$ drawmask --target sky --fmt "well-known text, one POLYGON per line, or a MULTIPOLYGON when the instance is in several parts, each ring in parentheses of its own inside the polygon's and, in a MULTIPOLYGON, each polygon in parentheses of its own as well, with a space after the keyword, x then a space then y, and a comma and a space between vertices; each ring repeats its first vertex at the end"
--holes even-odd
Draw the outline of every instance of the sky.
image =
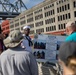
POLYGON ((45 1, 43 0, 22 0, 25 4, 27 8, 30 8, 40 3, 41 2, 45 1))
MULTIPOLYGON (((22 0, 26 6, 28 10, 30 8, 31 8, 36 5, 44 1, 45 0, 22 0)), ((13 3, 17 0, 10 0, 11 3, 13 3)))
MULTIPOLYGON (((44 1, 44 0, 22 0, 26 6, 28 10, 29 8, 32 8, 34 6, 44 1)), ((10 1, 10 3, 14 4, 14 2, 19 0, 9 0, 10 1)), ((2 11, 2 5, 0 5, 0 11, 2 11)), ((2 0, 4 2, 4 0, 2 0)), ((24 9, 23 10, 25 11, 24 9)), ((8 1, 8 0, 7 0, 8 1)), ((8 9, 7 10, 8 10, 8 9)))
MULTIPOLYGON (((22 0, 26 6, 27 8, 28 9, 29 9, 38 4, 44 1, 45 0, 22 0)), ((15 1, 18 1, 16 0, 9 0, 10 2, 14 4, 15 1)), ((0 5, 0 11, 2 11, 2 5, 0 5)), ((27 10, 25 9, 21 10, 23 11, 27 10)), ((3 1, 5 0, 1 0, 3 1)))

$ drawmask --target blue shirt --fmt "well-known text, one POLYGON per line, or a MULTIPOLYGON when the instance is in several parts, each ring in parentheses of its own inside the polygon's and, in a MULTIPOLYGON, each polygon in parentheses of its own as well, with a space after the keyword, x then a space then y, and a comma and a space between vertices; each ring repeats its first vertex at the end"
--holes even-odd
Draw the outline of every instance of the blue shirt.
POLYGON ((66 38, 65 42, 66 40, 66 42, 71 41, 76 42, 76 32, 75 32, 71 34, 66 38))

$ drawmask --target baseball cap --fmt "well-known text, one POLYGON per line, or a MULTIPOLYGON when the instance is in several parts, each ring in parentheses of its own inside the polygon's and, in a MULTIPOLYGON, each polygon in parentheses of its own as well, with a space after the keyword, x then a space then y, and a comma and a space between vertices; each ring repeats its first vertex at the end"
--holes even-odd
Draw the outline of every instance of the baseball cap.
POLYGON ((24 25, 23 30, 26 29, 30 29, 30 26, 25 26, 24 25))
POLYGON ((72 21, 69 21, 66 25, 66 27, 72 26, 76 24, 72 21))
POLYGON ((21 43, 23 38, 22 33, 18 30, 13 30, 15 31, 11 31, 9 35, 4 41, 5 46, 8 47, 12 48, 17 46, 21 43))
POLYGON ((60 47, 59 52, 59 59, 60 59, 65 63, 67 61, 68 57, 72 56, 76 57, 76 42, 67 42, 63 43, 60 47))

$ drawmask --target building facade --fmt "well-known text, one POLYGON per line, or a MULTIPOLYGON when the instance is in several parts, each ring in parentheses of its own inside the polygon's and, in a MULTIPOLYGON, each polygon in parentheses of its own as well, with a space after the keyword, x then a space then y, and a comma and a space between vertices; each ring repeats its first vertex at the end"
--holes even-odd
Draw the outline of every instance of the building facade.
POLYGON ((27 10, 23 12, 18 16, 15 18, 11 20, 10 21, 10 31, 17 29, 21 30, 22 31, 24 26, 27 25, 31 27, 31 31, 30 35, 33 36, 34 33, 41 33, 56 34, 64 34, 65 28, 65 26, 67 22, 72 20, 76 22, 76 0, 46 0, 41 3, 35 6, 30 9, 27 10))
POLYGON ((9 20, 4 20, 6 21, 3 21, 1 26, 2 28, 3 34, 9 34, 10 30, 10 26, 9 28, 10 24, 9 26, 9 20))

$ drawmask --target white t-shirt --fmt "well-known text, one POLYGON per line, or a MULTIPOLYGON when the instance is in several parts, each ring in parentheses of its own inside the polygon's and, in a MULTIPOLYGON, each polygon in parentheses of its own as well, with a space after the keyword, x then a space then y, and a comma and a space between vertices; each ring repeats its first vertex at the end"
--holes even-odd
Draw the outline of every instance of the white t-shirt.
MULTIPOLYGON (((25 36, 21 45, 23 49, 24 47, 25 49, 26 50, 30 52, 32 52, 32 49, 30 45, 29 47, 29 43, 27 39, 26 38, 25 36)), ((28 37, 27 36, 27 38, 28 38, 28 37)))

